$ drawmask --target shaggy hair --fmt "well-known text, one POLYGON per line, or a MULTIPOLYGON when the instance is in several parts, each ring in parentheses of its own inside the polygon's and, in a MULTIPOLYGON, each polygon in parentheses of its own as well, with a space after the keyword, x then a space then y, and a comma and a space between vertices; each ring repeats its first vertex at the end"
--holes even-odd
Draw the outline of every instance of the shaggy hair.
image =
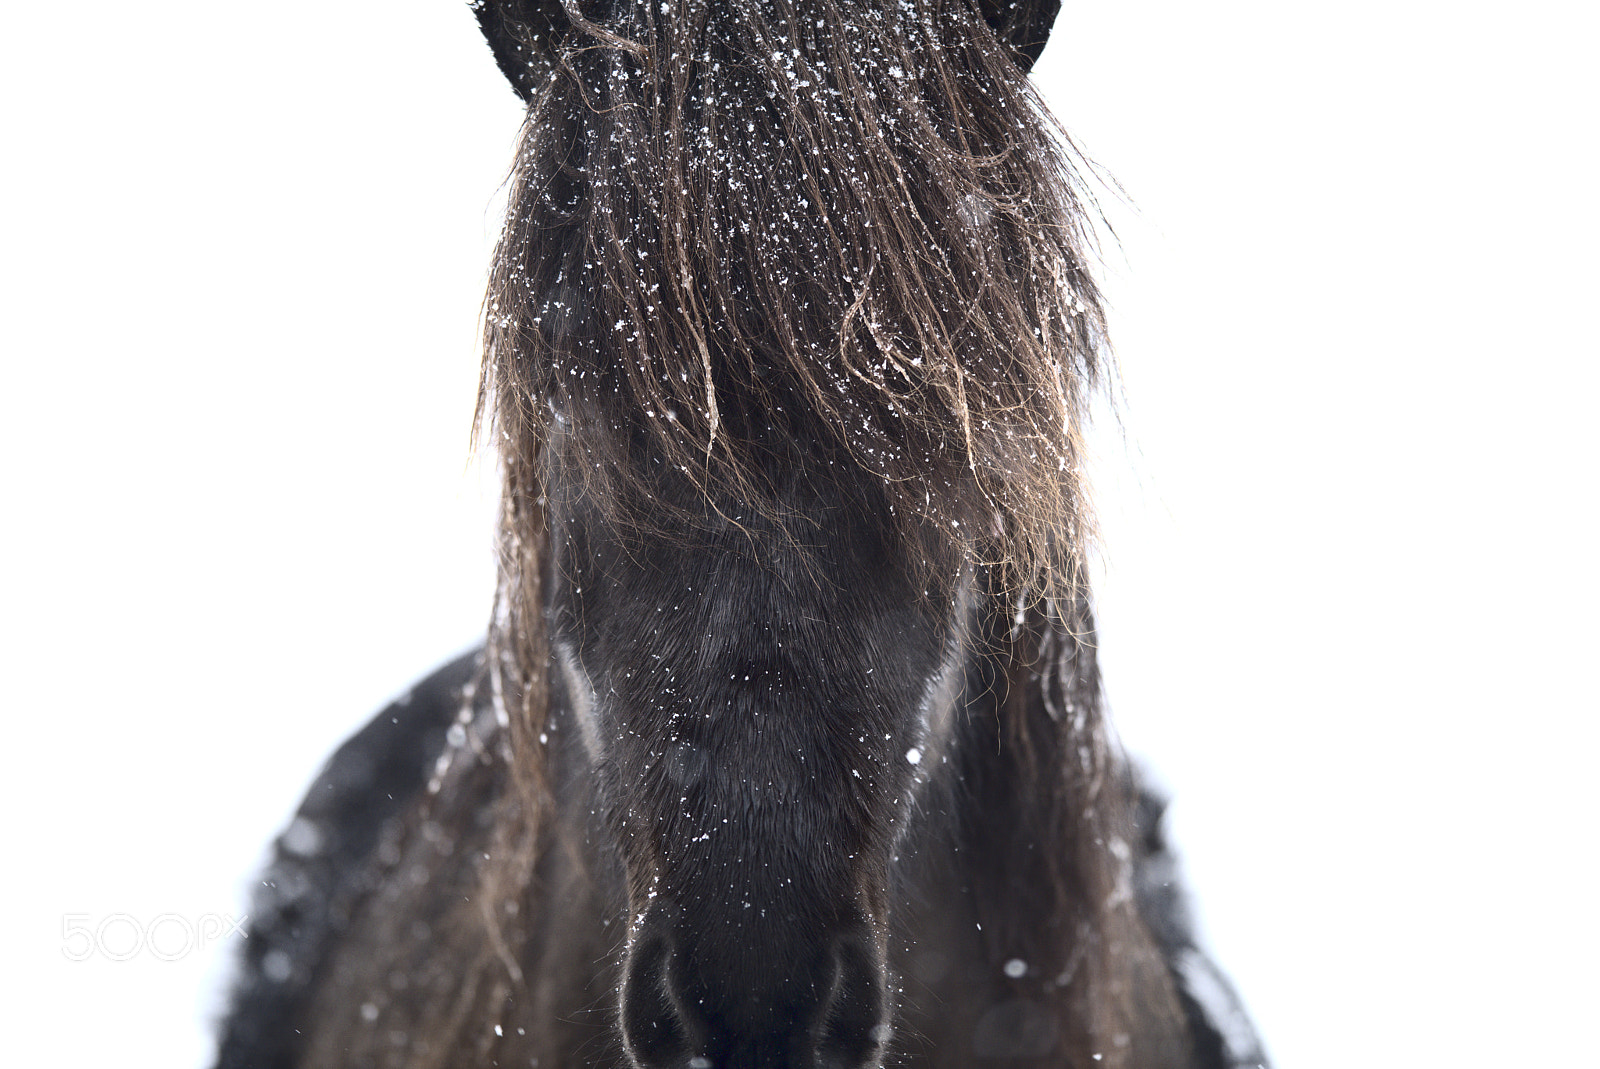
POLYGON ((1039 788, 1025 810, 983 816, 1033 830, 1048 845, 1018 871, 994 871, 995 930, 1045 915, 1063 1005, 1064 1051, 1110 1065, 1147 1064, 1130 991, 1155 988, 1160 1035, 1176 1028, 1171 991, 1134 915, 1126 861, 1113 845, 1129 836, 1124 788, 1101 715, 1082 565, 1089 529, 1079 436, 1091 389, 1109 373, 1100 298, 1087 270, 1091 229, 1070 143, 1047 116, 1022 67, 1038 50, 995 33, 1038 14, 1027 0, 996 13, 974 0, 781 0, 582 3, 475 4, 507 75, 530 103, 489 288, 478 428, 499 450, 504 472, 500 587, 489 652, 502 729, 478 760, 447 771, 408 840, 424 866, 428 825, 464 828, 451 861, 431 882, 458 890, 449 906, 420 886, 396 886, 349 941, 368 956, 322 994, 329 1013, 358 1003, 362 980, 396 968, 415 976, 409 1054, 333 1027, 312 1042, 310 1063, 442 1064, 496 1044, 481 1027, 516 997, 550 798, 546 767, 548 490, 578 486, 618 524, 652 536, 687 522, 656 513, 649 486, 662 469, 682 473, 716 506, 767 509, 773 441, 791 442, 816 464, 852 464, 883 479, 908 547, 936 532, 986 567, 991 604, 982 639, 1001 668, 995 685, 1000 734, 1039 788), (432 947, 383 920, 431 910, 432 947), (455 811, 485 791, 500 798, 492 813, 455 811))
MULTIPOLYGON (((612 427, 640 425, 655 455, 714 490, 759 500, 749 481, 753 426, 786 412, 891 484, 918 518, 946 524, 998 512, 1005 560, 1059 563, 1050 547, 1077 545, 1084 513, 1076 465, 1084 391, 1101 373, 1103 322, 1097 292, 1084 266, 1086 237, 1074 169, 1015 57, 968 2, 882 5, 830 0, 800 9, 785 0, 740 5, 737 18, 720 4, 671 0, 625 7, 602 25, 576 14, 529 109, 487 305, 486 404, 492 404, 504 453, 527 459, 542 454, 552 418, 590 418, 612 427)), ((563 476, 627 480, 625 457, 594 457, 586 434, 582 454, 551 457, 563 476)))
POLYGON ((860 465, 894 488, 891 507, 905 526, 941 529, 1004 569, 1004 586, 1028 599, 1074 600, 1088 531, 1079 434, 1089 390, 1106 372, 1103 311, 1086 263, 1090 239, 1082 191, 1064 134, 1049 120, 1013 49, 1001 42, 973 0, 726 4, 694 0, 581 9, 569 0, 558 19, 550 5, 525 5, 526 22, 495 23, 492 31, 516 36, 527 69, 508 71, 531 97, 486 306, 486 352, 478 420, 491 421, 505 476, 499 647, 530 694, 548 659, 542 638, 543 488, 580 483, 622 523, 664 526, 647 487, 661 465, 686 473, 711 499, 762 508, 761 459, 774 433, 809 444, 812 455, 860 465))

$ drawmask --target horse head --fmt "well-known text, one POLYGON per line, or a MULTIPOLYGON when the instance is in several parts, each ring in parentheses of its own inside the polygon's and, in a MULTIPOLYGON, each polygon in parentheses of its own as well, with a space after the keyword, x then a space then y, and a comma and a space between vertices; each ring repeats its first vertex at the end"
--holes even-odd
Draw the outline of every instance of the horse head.
POLYGON ((957 724, 985 682, 974 656, 1028 604, 1073 591, 1081 539, 1076 424, 1098 354, 1099 315, 1065 163, 1025 79, 1057 5, 711 4, 674 0, 666 4, 478 3, 478 15, 502 69, 531 108, 489 295, 484 405, 507 469, 500 661, 512 665, 520 728, 582 767, 596 827, 621 864, 627 924, 616 1003, 626 1052, 637 1067, 879 1066, 892 1031, 891 922, 900 847, 935 793, 956 790, 944 773, 957 724))

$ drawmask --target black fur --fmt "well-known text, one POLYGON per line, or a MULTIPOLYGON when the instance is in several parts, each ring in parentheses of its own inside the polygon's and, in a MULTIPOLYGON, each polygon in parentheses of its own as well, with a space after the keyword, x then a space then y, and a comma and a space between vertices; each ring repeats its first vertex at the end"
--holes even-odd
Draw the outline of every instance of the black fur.
POLYGON ((1168 800, 1131 768, 1137 802, 1136 890, 1141 914, 1160 946, 1191 1027, 1197 1063, 1211 1069, 1251 1069, 1268 1064, 1267 1056, 1243 1003, 1227 977, 1198 945, 1192 913, 1182 882, 1179 863, 1167 839, 1163 824, 1168 800))
MULTIPOLYGON (((483 655, 481 650, 445 665, 381 712, 338 750, 310 789, 295 818, 320 830, 321 848, 310 852, 291 850, 281 836, 254 902, 242 973, 223 1035, 217 1069, 287 1069, 298 1064, 301 1017, 317 981, 321 960, 338 941, 344 920, 361 906, 383 866, 373 855, 381 843, 399 833, 403 811, 423 794, 435 766, 447 752, 447 731, 466 708, 481 716, 487 697, 482 689, 483 655), (263 960, 276 951, 291 966, 287 979, 269 978, 263 960)), ((1180 984, 1180 996, 1196 1050, 1191 1069, 1254 1069, 1269 1063, 1240 1000, 1216 965, 1199 949, 1178 865, 1162 829, 1166 800, 1131 770, 1138 802, 1134 861, 1140 914, 1157 938, 1169 969, 1180 984)), ((995 681, 978 677, 968 683, 972 691, 986 691, 995 681)), ((974 738, 975 746, 1000 744, 997 736, 974 738)), ((1005 814, 989 814, 994 823, 1004 823, 1005 814)), ((993 834, 980 824, 971 835, 993 834)), ((979 783, 968 786, 981 794, 986 789, 979 783)), ((973 725, 982 737, 985 724, 973 725)))
POLYGON ((241 973, 220 1041, 218 1069, 263 1069, 296 1064, 300 1053, 300 1022, 329 950, 339 941, 343 927, 371 891, 380 868, 376 854, 421 793, 460 713, 486 697, 473 682, 483 675, 483 656, 480 650, 461 657, 433 673, 377 715, 337 750, 310 788, 290 828, 273 845, 272 858, 252 899, 241 973))

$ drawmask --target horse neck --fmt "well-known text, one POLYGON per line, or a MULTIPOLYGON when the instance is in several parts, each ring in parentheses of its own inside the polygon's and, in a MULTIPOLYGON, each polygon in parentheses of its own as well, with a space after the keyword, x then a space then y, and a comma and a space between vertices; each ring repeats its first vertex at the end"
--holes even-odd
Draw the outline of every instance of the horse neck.
POLYGON ((964 715, 948 772, 926 808, 941 817, 925 823, 917 857, 907 868, 901 968, 907 974, 910 1017, 918 1000, 940 1008, 932 1016, 909 1022, 939 1050, 980 1048, 1015 1065, 1187 1066, 1187 1043, 1174 990, 1154 943, 1135 909, 1131 856, 1133 825, 1128 775, 1102 717, 1092 620, 1084 602, 1064 608, 1043 604, 1021 612, 997 598, 992 607, 987 646, 970 660, 964 715), (941 977, 927 975, 925 947, 958 959, 941 977), (933 997, 915 997, 918 986, 933 988, 933 997))
POLYGON ((1116 882, 1115 857, 1104 843, 1118 816, 1115 793, 1105 790, 1112 760, 1101 717, 1098 669, 1094 661, 1092 623, 1085 608, 1075 607, 1067 621, 1049 605, 1024 610, 1018 623, 1016 609, 996 598, 987 625, 986 650, 972 659, 954 773, 959 783, 951 848, 957 856, 991 955, 998 964, 1023 959, 1030 972, 1057 978, 1082 951, 1083 929, 1099 925, 1090 903, 1107 898, 1116 882))

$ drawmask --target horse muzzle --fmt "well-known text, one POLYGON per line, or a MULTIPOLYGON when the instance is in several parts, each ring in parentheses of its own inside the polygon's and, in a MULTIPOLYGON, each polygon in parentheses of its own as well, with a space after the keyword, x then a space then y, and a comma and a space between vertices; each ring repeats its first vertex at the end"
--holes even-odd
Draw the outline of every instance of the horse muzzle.
POLYGON ((654 907, 640 919, 625 963, 621 999, 621 1021, 625 1048, 639 1069, 878 1069, 889 1034, 886 971, 879 945, 867 923, 853 920, 833 931, 818 932, 801 923, 775 922, 767 932, 744 925, 673 924, 670 907, 654 907))

